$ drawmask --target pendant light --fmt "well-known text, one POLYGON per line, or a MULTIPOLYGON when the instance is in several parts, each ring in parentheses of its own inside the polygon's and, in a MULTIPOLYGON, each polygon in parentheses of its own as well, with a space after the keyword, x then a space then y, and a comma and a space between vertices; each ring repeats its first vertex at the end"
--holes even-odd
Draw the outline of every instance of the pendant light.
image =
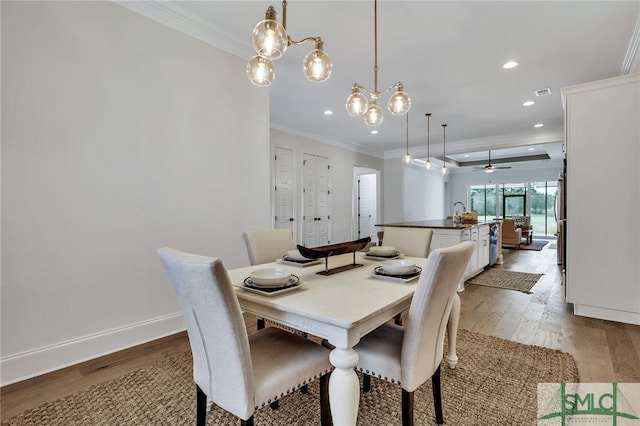
POLYGON ((411 162, 411 156, 409 153, 409 115, 407 112, 406 117, 406 153, 403 157, 403 163, 408 166, 411 162))
POLYGON ((429 172, 432 168, 432 164, 430 161, 430 119, 431 113, 426 113, 427 121, 427 159, 425 163, 425 167, 429 172))
POLYGON ((440 171, 440 172, 442 176, 446 176, 449 174, 449 170, 446 166, 446 130, 447 124, 442 124, 443 130, 443 165, 440 171))
POLYGON ((394 93, 390 98, 388 104, 389 111, 394 115, 399 115, 406 114, 411 106, 411 99, 404 90, 402 82, 398 82, 391 85, 382 92, 378 90, 377 28, 377 0, 374 0, 374 90, 371 92, 357 83, 353 85, 351 94, 348 98, 345 105, 349 115, 354 116, 363 116, 365 123, 369 126, 375 126, 380 124, 383 119, 382 111, 377 104, 377 100, 386 93, 394 88, 394 93), (360 92, 365 92, 369 95, 370 100, 364 95, 360 92))
POLYGON ((327 53, 323 51, 323 43, 321 37, 307 37, 299 41, 293 41, 286 31, 286 13, 287 1, 283 0, 282 5, 283 24, 277 22, 275 9, 270 5, 266 12, 265 19, 259 22, 255 27, 252 34, 252 43, 257 55, 250 59, 245 70, 252 84, 259 86, 269 86, 275 77, 275 67, 272 61, 281 57, 285 52, 288 46, 301 44, 307 41, 314 41, 314 49, 306 55, 303 61, 303 72, 308 80, 316 82, 324 82, 330 77, 332 70, 332 64, 331 59, 327 53))

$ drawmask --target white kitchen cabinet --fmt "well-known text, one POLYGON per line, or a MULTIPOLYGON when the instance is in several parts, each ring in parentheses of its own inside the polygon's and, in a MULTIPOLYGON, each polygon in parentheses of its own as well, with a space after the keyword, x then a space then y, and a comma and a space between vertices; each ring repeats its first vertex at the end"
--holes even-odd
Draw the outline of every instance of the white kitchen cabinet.
POLYGON ((481 224, 461 229, 432 228, 433 234, 431 246, 431 250, 455 245, 465 241, 470 241, 475 244, 475 248, 458 289, 460 291, 464 290, 464 281, 465 281, 483 271, 485 267, 489 265, 489 256, 490 252, 489 225, 485 224, 481 224))
POLYGON ((489 225, 485 226, 479 227, 478 248, 478 255, 479 267, 483 269, 489 265, 490 259, 490 240, 489 225))
POLYGON ((566 301, 574 304, 574 314, 640 325, 640 228, 637 223, 640 204, 640 74, 634 74, 561 89, 562 90, 565 119, 565 147, 567 167, 566 229, 567 235, 565 272, 566 301))

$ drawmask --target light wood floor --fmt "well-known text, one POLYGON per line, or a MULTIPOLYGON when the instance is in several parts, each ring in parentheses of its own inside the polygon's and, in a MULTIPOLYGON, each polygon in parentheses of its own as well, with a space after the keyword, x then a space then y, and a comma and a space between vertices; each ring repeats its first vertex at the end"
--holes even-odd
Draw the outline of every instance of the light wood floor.
MULTIPOLYGON (((496 267, 519 271, 545 274, 533 289, 533 294, 473 285, 468 285, 465 291, 460 293, 462 303, 460 323, 460 328, 505 338, 515 341, 558 349, 572 354, 577 362, 581 382, 640 382, 640 326, 631 325, 574 316, 571 307, 563 303, 563 288, 561 284, 561 271, 556 262, 556 251, 547 247, 541 251, 504 250, 504 264, 496 267)), ((25 410, 72 393, 87 389, 92 385, 108 380, 189 349, 186 333, 173 336, 22 382, 3 387, 1 391, 1 419, 6 419, 25 410)), ((247 317, 247 323, 253 328, 255 321, 247 317)))

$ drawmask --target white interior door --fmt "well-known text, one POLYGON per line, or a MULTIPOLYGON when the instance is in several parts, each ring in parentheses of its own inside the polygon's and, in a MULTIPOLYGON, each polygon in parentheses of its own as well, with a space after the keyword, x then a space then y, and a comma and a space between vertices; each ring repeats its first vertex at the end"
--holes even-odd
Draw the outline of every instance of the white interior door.
POLYGON ((307 247, 313 247, 330 244, 329 233, 330 208, 329 197, 330 193, 329 186, 329 167, 327 158, 304 153, 303 160, 303 206, 304 210, 303 215, 304 245, 307 247))
POLYGON ((286 228, 291 229, 294 234, 294 241, 295 239, 294 190, 293 186, 295 181, 294 172, 293 150, 289 149, 275 147, 274 164, 275 177, 274 192, 274 204, 275 208, 274 223, 274 228, 286 228))
POLYGON ((352 212, 353 210, 352 231, 352 235, 353 239, 371 237, 373 242, 377 241, 377 230, 375 226, 378 221, 377 213, 378 209, 378 171, 374 169, 354 166, 353 177, 353 195, 352 212))
POLYGON ((316 157, 316 213, 317 217, 316 230, 316 245, 326 245, 330 243, 329 232, 329 197, 330 193, 329 186, 329 168, 328 159, 324 157, 316 157))
POLYGON ((359 224, 358 229, 358 238, 375 237, 375 223, 377 222, 376 213, 376 174, 365 174, 358 177, 358 220, 359 224))

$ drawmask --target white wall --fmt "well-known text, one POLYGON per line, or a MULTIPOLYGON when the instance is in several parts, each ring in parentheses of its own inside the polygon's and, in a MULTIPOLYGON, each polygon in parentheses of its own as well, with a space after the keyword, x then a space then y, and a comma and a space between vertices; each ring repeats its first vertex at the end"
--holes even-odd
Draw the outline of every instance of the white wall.
POLYGON ((223 258, 228 268, 249 264, 241 234, 243 230, 270 227, 269 196, 269 91, 252 86, 246 78, 244 61, 145 18, 111 2, 2 2, 2 301, 2 326, 1 380, 4 384, 175 332, 183 327, 171 286, 156 256, 157 247, 166 246, 223 258))
MULTIPOLYGON (((271 142, 272 148, 279 147, 289 148, 294 151, 295 165, 295 176, 301 187, 302 177, 302 158, 305 153, 329 158, 330 172, 330 179, 331 231, 330 236, 332 244, 352 240, 353 192, 353 167, 358 166, 383 171, 383 160, 328 144, 322 143, 300 136, 278 130, 271 129, 271 142)), ((296 200, 297 206, 296 212, 302 212, 302 198, 298 195, 296 200)), ((296 218, 296 222, 301 226, 302 218, 296 218)), ((297 235, 302 235, 300 228, 297 235)))
POLYGON ((404 207, 404 221, 416 221, 438 219, 443 219, 445 193, 444 179, 437 170, 428 171, 422 167, 412 166, 404 166, 404 183, 403 187, 404 207))
POLYGON ((378 218, 378 222, 391 223, 404 221, 404 207, 403 196, 404 174, 404 166, 400 158, 384 159, 383 187, 382 190, 383 195, 382 212, 382 216, 378 218))
POLYGON ((399 158, 385 159, 384 178, 384 216, 378 222, 392 223, 397 222, 439 219, 443 218, 445 194, 445 180, 437 170, 426 171, 425 169, 415 166, 405 166, 399 158))

